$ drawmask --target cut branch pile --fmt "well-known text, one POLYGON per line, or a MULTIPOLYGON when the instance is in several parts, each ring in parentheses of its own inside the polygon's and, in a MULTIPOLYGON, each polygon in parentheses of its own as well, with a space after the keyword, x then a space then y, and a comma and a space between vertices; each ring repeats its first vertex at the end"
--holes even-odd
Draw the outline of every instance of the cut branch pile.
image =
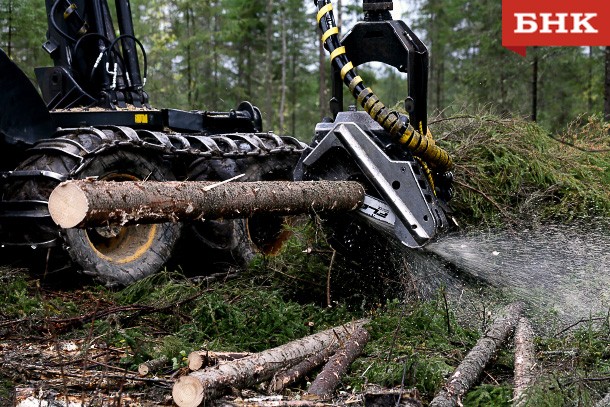
MULTIPOLYGON (((276 372, 292 367, 306 358, 324 351, 329 348, 338 349, 343 342, 347 341, 354 336, 354 332, 359 332, 368 320, 364 319, 350 324, 330 329, 289 343, 275 348, 238 359, 200 370, 178 379, 173 388, 172 393, 174 401, 179 407, 190 407, 199 406, 203 401, 215 398, 222 395, 230 387, 243 388, 271 379, 276 372)), ((364 334, 367 338, 369 334, 364 334)))

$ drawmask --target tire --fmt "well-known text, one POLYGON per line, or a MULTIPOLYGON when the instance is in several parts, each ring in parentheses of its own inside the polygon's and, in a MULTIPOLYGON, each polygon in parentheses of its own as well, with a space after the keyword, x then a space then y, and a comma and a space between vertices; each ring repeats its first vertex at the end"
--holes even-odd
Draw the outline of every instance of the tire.
MULTIPOLYGON (((137 225, 125 227, 109 227, 82 229, 58 229, 54 232, 61 235, 64 249, 80 271, 109 286, 127 285, 159 271, 170 257, 175 244, 180 234, 181 224, 173 223, 152 225, 137 225)), ((129 150, 107 149, 97 155, 86 153, 95 150, 103 141, 95 134, 84 133, 67 135, 59 139, 49 140, 46 149, 44 142, 36 149, 45 153, 36 153, 23 162, 16 170, 44 170, 68 176, 73 179, 96 177, 100 179, 120 181, 148 179, 158 181, 175 179, 168 168, 159 158, 141 155, 129 150), (83 163, 74 152, 74 145, 82 146, 80 154, 84 159, 83 163)), ((12 185, 5 198, 9 200, 36 200, 47 201, 50 194, 57 184, 57 181, 45 179, 41 180, 32 179, 12 185)))
MULTIPOLYGON (((81 229, 64 229, 64 238, 66 249, 72 260, 80 265, 85 273, 109 285, 127 285, 159 271, 171 256, 175 244, 180 234, 181 223, 162 223, 164 224, 137 225, 122 227, 104 227, 81 229)), ((129 151, 120 150, 95 157, 76 177, 80 179, 96 176, 101 180, 126 181, 147 180, 158 181, 173 180, 171 173, 157 160, 139 155, 129 151)))
MULTIPOLYGON (((216 270, 225 270, 236 267, 241 268, 247 267, 257 253, 274 254, 281 248, 282 244, 290 235, 283 227, 287 222, 286 217, 267 215, 257 215, 251 218, 218 220, 204 220, 191 225, 191 235, 202 247, 196 251, 201 255, 205 257, 216 270)), ((197 160, 190 166, 188 178, 192 180, 220 181, 244 174, 236 181, 264 181, 291 180, 293 168, 298 159, 298 155, 269 155, 265 156, 227 158, 214 160, 206 159, 197 160)))

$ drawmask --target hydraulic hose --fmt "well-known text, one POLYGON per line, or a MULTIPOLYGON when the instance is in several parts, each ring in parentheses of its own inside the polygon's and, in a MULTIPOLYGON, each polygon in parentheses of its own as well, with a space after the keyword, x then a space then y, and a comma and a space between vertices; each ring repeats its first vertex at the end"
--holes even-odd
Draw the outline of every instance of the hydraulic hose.
POLYGON ((443 173, 450 170, 453 165, 451 158, 447 152, 435 144, 432 138, 423 133, 423 129, 416 130, 409 122, 406 117, 393 110, 387 108, 374 93, 371 88, 365 87, 362 79, 356 72, 352 63, 347 56, 345 47, 340 45, 339 31, 335 23, 332 5, 330 0, 315 0, 318 9, 317 21, 323 33, 321 39, 326 48, 330 54, 331 63, 339 70, 341 78, 354 97, 367 113, 389 133, 394 141, 404 146, 416 156, 421 158, 439 173, 443 173))

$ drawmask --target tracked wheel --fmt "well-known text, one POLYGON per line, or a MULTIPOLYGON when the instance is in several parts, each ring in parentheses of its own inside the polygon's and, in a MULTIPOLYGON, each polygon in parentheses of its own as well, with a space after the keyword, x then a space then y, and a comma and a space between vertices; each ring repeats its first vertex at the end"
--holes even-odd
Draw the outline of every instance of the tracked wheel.
MULTIPOLYGON (((175 244, 180 234, 181 224, 173 223, 152 225, 137 225, 125 227, 114 226, 84 229, 56 230, 55 234, 63 240, 62 244, 72 260, 82 272, 108 285, 126 285, 159 271, 171 255, 175 244)), ((53 140, 44 141, 33 148, 33 155, 21 164, 16 171, 47 171, 54 174, 60 174, 67 178, 78 179, 90 177, 112 181, 154 180, 159 181, 175 179, 165 164, 157 157, 119 148, 99 148, 113 138, 111 133, 85 132, 80 134, 68 134, 53 140)), ((35 178, 13 184, 5 195, 4 200, 35 201, 46 201, 59 181, 47 178, 35 178)))

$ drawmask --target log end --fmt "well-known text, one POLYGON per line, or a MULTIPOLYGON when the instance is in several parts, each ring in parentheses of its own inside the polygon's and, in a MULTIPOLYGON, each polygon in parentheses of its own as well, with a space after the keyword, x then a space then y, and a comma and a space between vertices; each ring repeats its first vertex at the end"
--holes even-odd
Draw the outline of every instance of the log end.
POLYGON ((196 351, 189 353, 187 360, 188 366, 191 371, 195 371, 200 369, 202 368, 204 364, 204 360, 200 353, 196 351))
POLYGON ((141 377, 147 376, 150 371, 149 367, 145 364, 143 363, 138 366, 138 372, 141 377))
POLYGON ((172 390, 172 395, 174 403, 180 407, 196 407, 200 405, 204 398, 204 389, 202 383, 196 378, 192 376, 182 376, 175 383, 172 390))
POLYGON ((78 225, 86 216, 89 206, 86 196, 81 189, 69 182, 64 182, 55 188, 50 195, 48 205, 50 214, 54 222, 62 228, 72 228, 78 225))

